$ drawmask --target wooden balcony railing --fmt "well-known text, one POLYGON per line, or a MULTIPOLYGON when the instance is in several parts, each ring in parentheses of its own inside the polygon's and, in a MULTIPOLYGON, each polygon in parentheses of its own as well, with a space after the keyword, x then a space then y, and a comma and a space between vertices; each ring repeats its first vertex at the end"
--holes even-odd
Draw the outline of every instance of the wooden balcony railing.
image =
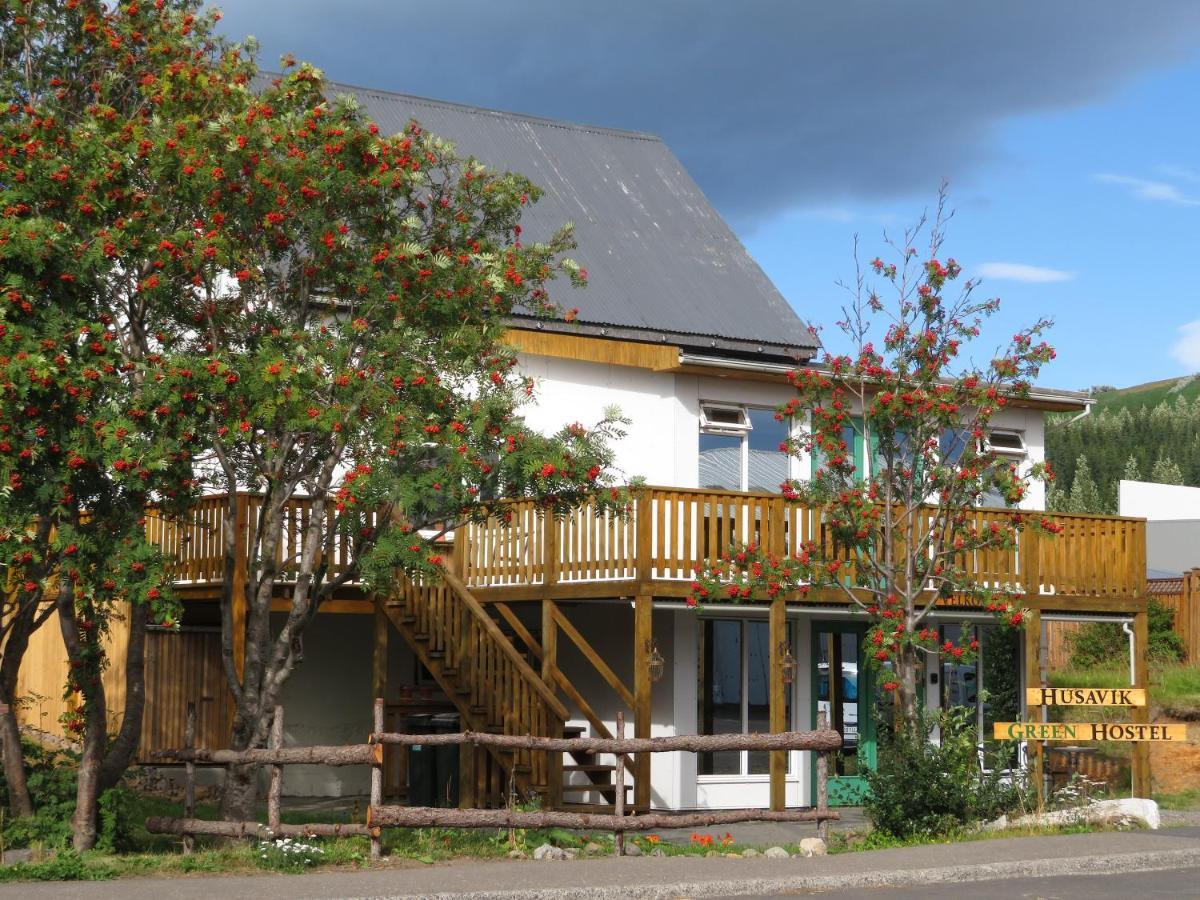
MULTIPOLYGON (((787 503, 779 495, 649 487, 639 491, 627 516, 597 511, 590 503, 560 519, 549 518, 533 500, 514 503, 507 521, 497 518, 459 528, 454 541, 454 568, 465 585, 483 599, 492 594, 509 596, 628 595, 628 587, 682 595, 695 569, 736 543, 755 542, 777 554, 789 553, 806 540, 833 546, 818 509, 787 503)), ((1052 537, 1023 533, 1015 550, 975 551, 964 560, 968 573, 985 585, 1039 595, 1124 599, 1145 595, 1145 522, 1139 519, 1054 513, 1051 518, 1062 526, 1062 534, 1052 537)), ((224 569, 223 534, 229 523, 226 496, 204 497, 187 523, 169 523, 150 515, 147 527, 174 560, 172 567, 180 586, 220 583, 224 569)), ((280 581, 286 583, 296 567, 302 531, 311 512, 308 502, 299 498, 288 504, 284 539, 278 555, 280 581)), ((333 572, 340 573, 353 561, 345 537, 337 537, 326 546, 333 572)), ((1012 511, 980 508, 969 513, 978 529, 1009 519, 1012 511)), ((237 496, 237 517, 244 524, 259 513, 260 498, 247 494, 237 496)), ((245 527, 238 536, 240 554, 248 553, 245 527)))

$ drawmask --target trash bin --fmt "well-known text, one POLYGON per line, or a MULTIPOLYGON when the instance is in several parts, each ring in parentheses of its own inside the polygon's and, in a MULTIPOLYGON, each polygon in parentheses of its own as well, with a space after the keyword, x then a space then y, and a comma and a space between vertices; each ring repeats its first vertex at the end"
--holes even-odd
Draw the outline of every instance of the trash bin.
MULTIPOLYGON (((412 806, 433 807, 436 796, 435 771, 435 748, 429 746, 413 745, 408 748, 408 804, 412 806)), ((405 717, 405 731, 410 734, 433 734, 433 716, 426 714, 418 714, 405 717)))
MULTIPOLYGON (((436 790, 435 805, 457 808, 459 804, 460 746, 455 744, 445 744, 436 746, 436 790)), ((432 731, 444 735, 460 732, 460 716, 456 713, 445 713, 433 716, 432 731)))

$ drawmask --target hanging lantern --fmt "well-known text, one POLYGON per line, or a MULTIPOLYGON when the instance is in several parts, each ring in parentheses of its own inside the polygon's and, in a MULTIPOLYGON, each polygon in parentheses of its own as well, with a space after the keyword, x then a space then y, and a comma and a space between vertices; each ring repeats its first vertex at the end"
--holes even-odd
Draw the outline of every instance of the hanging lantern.
POLYGON ((648 656, 647 666, 651 682, 656 683, 661 680, 665 672, 665 659, 659 651, 655 639, 650 639, 646 645, 648 656))
POLYGON ((780 664, 782 679, 785 684, 793 684, 798 667, 798 663, 792 653, 790 647, 786 641, 780 644, 780 664))

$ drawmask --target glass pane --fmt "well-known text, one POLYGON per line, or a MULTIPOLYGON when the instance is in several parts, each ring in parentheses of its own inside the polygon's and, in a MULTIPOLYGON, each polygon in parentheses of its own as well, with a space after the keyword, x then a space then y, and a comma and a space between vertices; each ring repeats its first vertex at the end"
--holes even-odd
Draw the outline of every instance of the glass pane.
MULTIPOLYGON (((770 733, 769 701, 770 673, 770 662, 769 623, 762 621, 747 621, 746 626, 747 662, 747 689, 748 707, 746 732, 770 733)), ((749 774, 767 774, 769 770, 769 752, 763 751, 749 752, 749 774)))
POLYGON ((839 641, 841 677, 839 685, 840 713, 840 724, 847 751, 856 752, 858 743, 858 726, 860 705, 859 690, 859 636, 855 633, 842 633, 837 636, 839 641))
MULTIPOLYGON (((701 731, 706 734, 742 733, 741 621, 710 620, 702 623, 700 701, 701 731)), ((700 754, 699 774, 741 774, 740 752, 735 751, 700 754)))
POLYGON ((749 413, 752 429, 748 436, 749 454, 748 489, 752 491, 779 492, 781 484, 788 478, 788 456, 778 448, 788 438, 788 427, 786 422, 776 420, 774 411, 763 409, 750 409, 749 413))
POLYGON ((715 490, 742 490, 742 437, 735 435, 709 434, 702 432, 699 437, 699 464, 698 483, 701 488, 715 490))
MULTIPOLYGON (((1021 707, 1020 688, 1022 629, 1000 626, 982 626, 980 630, 981 645, 980 660, 982 691, 981 717, 983 741, 992 741, 993 725, 996 721, 1011 722, 1019 719, 1021 707)), ((997 762, 1002 766, 1015 765, 1017 752, 1014 746, 1012 756, 997 762)), ((989 766, 997 761, 989 759, 989 766)))
MULTIPOLYGON (((962 706, 975 707, 978 701, 978 672, 975 663, 965 665, 943 660, 942 665, 942 689, 943 707, 962 706)), ((942 641, 949 641, 958 646, 963 635, 962 625, 950 624, 942 627, 942 641)), ((970 634, 974 637, 974 629, 969 629, 970 634)))

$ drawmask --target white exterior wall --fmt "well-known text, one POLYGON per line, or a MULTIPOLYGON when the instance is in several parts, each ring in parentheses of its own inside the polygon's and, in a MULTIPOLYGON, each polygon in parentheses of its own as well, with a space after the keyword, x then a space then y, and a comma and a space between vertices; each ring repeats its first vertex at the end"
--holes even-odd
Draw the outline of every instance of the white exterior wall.
POLYGON ((543 433, 551 433, 575 421, 589 427, 602 419, 606 407, 617 406, 623 415, 632 421, 627 437, 616 446, 618 468, 626 478, 642 476, 651 484, 674 485, 678 477, 676 447, 687 438, 675 431, 680 402, 676 397, 674 375, 627 367, 520 354, 520 370, 537 381, 535 401, 523 411, 529 426, 543 433))
POLYGON ((1145 518, 1152 521, 1175 520, 1200 520, 1200 488, 1125 480, 1120 480, 1119 485, 1119 515, 1145 518))

